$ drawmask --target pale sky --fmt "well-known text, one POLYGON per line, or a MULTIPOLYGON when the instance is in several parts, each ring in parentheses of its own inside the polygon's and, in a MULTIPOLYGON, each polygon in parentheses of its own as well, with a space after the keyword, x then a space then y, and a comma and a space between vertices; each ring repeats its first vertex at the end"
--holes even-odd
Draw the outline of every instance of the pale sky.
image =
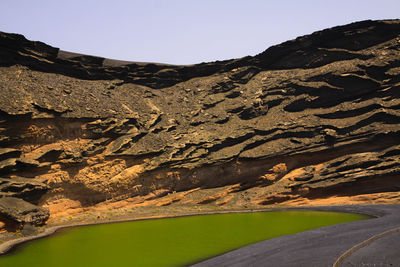
POLYGON ((190 64, 235 58, 258 54, 271 46, 317 30, 367 19, 392 19, 400 17, 400 0, 281 0, 277 1, 259 0, 115 0, 64 0, 0 0, 0 31, 24 34, 27 39, 41 41, 64 50, 116 59, 149 62, 160 62, 174 64, 190 64))

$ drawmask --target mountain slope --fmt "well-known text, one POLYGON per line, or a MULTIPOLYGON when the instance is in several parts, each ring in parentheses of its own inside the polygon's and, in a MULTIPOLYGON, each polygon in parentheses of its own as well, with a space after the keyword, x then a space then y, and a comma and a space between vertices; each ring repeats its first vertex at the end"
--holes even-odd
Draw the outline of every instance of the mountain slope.
POLYGON ((29 41, 20 35, 0 33, 0 170, 3 184, 9 184, 20 177, 31 179, 36 185, 20 182, 17 190, 4 185, 0 194, 19 197, 34 203, 51 207, 62 200, 78 201, 80 206, 92 206, 104 201, 128 199, 136 205, 200 204, 207 203, 238 206, 286 203, 331 197, 358 197, 362 200, 398 201, 400 188, 400 20, 385 21, 364 21, 321 31, 272 47, 256 56, 187 66, 119 61, 65 52, 42 43, 29 41), (14 191, 30 193, 21 196, 14 191))

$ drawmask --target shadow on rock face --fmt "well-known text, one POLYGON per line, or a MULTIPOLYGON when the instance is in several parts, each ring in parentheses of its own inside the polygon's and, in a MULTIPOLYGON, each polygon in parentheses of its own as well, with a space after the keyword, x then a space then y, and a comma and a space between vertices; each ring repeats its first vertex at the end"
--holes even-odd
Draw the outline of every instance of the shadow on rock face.
POLYGON ((25 225, 24 230, 29 231, 29 225, 42 225, 46 222, 50 215, 48 209, 34 205, 23 200, 18 198, 10 197, 4 197, 0 199, 0 220, 5 223, 5 228, 14 231, 21 228, 25 225))

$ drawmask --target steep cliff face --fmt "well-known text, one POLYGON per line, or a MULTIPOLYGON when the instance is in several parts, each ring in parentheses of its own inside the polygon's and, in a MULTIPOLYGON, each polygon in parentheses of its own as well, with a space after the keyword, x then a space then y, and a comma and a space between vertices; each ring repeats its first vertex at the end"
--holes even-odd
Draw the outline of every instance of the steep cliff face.
POLYGON ((107 200, 130 199, 137 204, 204 203, 232 203, 260 205, 333 196, 365 196, 374 194, 382 199, 399 199, 400 181, 400 20, 387 21, 364 21, 321 31, 272 47, 253 57, 187 66, 125 62, 65 52, 42 43, 29 41, 20 35, 0 33, 0 170, 1 176, 0 195, 22 198, 30 202, 49 205, 63 198, 77 201, 85 207, 107 200), (164 197, 173 192, 175 197, 164 197), (193 198, 184 200, 191 193, 193 198))

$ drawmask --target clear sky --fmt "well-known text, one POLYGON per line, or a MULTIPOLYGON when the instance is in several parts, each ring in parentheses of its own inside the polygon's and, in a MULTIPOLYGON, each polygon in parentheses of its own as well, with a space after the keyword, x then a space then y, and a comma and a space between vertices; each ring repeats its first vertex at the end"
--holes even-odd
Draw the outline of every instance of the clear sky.
POLYGON ((365 19, 391 19, 400 17, 400 0, 231 0, 63 0, 0 0, 0 31, 19 33, 31 40, 39 40, 64 50, 124 60, 152 62, 161 62, 175 64, 189 64, 234 58, 258 54, 270 46, 322 29, 365 19))

